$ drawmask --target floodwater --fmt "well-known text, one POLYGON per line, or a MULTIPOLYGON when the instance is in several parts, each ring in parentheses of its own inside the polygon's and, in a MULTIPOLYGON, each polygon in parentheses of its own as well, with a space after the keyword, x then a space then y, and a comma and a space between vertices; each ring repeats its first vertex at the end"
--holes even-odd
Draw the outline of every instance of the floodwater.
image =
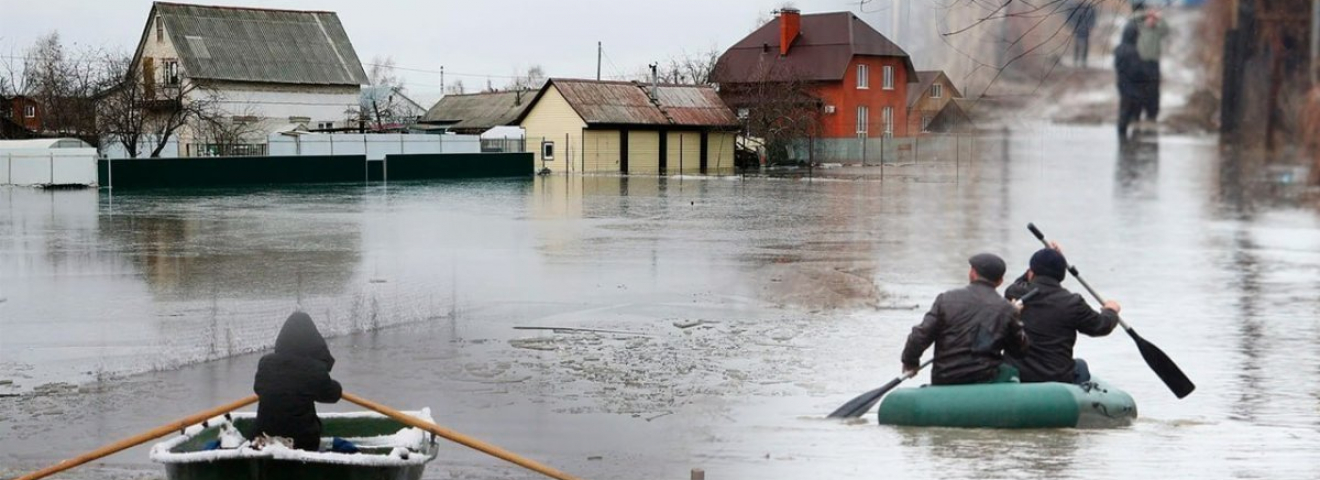
MULTIPOLYGON (((697 466, 712 480, 755 478, 1320 478, 1320 220, 1311 193, 1296 185, 1306 171, 1222 154, 1213 140, 1165 136, 1120 149, 1108 128, 1045 127, 1003 138, 980 138, 958 162, 815 171, 813 177, 648 178, 582 177, 178 193, 40 192, 0 189, 0 393, 0 475, 12 476, 249 393, 256 362, 289 312, 301 306, 334 336, 335 376, 348 391, 403 409, 429 406, 439 423, 586 478, 681 479, 697 466), (1112 430, 1000 431, 892 428, 822 419, 838 405, 897 376, 903 339, 936 293, 965 283, 966 257, 981 251, 999 252, 1017 272, 1038 245, 1024 227, 1030 221, 1054 238, 1098 291, 1124 304, 1124 318, 1177 362, 1199 387, 1188 399, 1176 400, 1144 363, 1126 334, 1078 341, 1095 374, 1127 390, 1139 403, 1141 416, 1132 427, 1112 430), (619 333, 518 329, 514 327, 609 329, 619 333)), ((427 478, 537 478, 534 474, 453 445, 428 468, 427 478)), ((164 475, 141 446, 77 470, 66 478, 150 478, 164 475)))

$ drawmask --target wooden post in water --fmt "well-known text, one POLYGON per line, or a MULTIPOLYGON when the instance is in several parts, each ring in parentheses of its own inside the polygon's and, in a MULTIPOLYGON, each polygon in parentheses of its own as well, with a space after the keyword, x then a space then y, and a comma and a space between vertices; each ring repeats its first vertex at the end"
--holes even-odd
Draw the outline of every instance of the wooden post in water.
POLYGON ((690 480, 705 480, 705 473, 703 469, 699 468, 692 468, 690 475, 690 480))

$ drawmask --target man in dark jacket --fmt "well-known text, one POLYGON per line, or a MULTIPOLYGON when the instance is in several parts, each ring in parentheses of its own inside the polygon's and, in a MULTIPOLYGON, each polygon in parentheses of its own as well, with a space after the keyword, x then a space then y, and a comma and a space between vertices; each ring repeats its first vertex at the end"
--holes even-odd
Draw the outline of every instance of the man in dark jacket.
POLYGON ((1074 39, 1074 66, 1086 69, 1089 51, 1089 37, 1097 22, 1096 8, 1093 2, 1097 0, 1075 0, 1068 6, 1068 22, 1073 31, 1074 39))
POLYGON ((334 403, 341 399, 342 386, 329 375, 335 361, 309 315, 296 311, 285 322, 276 340, 274 353, 260 358, 253 391, 260 397, 256 422, 256 433, 293 439, 295 448, 314 451, 319 450, 322 427, 313 402, 334 403))
POLYGON ((1147 96, 1151 94, 1150 84, 1153 80, 1147 66, 1138 53, 1137 46, 1139 31, 1136 25, 1128 24, 1122 32, 1121 42, 1114 52, 1115 68, 1120 99, 1118 125, 1120 139, 1128 138, 1128 126, 1139 119, 1144 106, 1148 103, 1147 96))
POLYGON ((1004 350, 1015 356, 1022 356, 1028 350, 1028 340, 1017 317, 1016 308, 996 293, 1006 269, 1004 261, 996 255, 983 253, 970 258, 969 286, 940 294, 920 324, 913 327, 901 357, 904 373, 915 373, 923 353, 934 342, 935 349, 931 384, 942 385, 1008 381, 1002 367, 1004 350))
POLYGON ((1091 379, 1085 361, 1072 357, 1078 332, 1091 336, 1102 336, 1110 334, 1118 323, 1121 306, 1113 300, 1106 301, 1102 312, 1096 313, 1080 295, 1072 293, 1060 285, 1065 276, 1068 263, 1056 243, 1051 248, 1041 249, 1032 256, 1029 270, 1004 292, 1009 300, 1017 299, 1033 289, 1040 290, 1023 305, 1021 316, 1026 332, 1032 344, 1032 349, 1024 356, 1008 361, 1019 370, 1021 382, 1044 382, 1083 383, 1091 379))

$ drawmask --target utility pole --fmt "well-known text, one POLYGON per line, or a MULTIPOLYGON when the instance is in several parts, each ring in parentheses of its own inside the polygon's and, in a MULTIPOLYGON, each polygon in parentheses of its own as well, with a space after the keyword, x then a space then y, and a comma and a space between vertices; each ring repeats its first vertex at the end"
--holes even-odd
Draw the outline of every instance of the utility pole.
POLYGON ((602 46, 602 42, 598 41, 598 47, 596 80, 599 81, 601 80, 601 70, 602 54, 603 50, 602 46))
POLYGON ((444 66, 440 66, 440 82, 441 94, 443 95, 445 92, 444 66))

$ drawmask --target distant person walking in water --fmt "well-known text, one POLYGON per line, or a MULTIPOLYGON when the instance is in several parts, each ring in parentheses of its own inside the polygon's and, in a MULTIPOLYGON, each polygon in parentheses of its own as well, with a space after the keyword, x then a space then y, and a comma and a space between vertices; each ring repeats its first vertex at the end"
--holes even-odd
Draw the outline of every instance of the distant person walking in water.
POLYGON ((329 376, 335 361, 323 338, 308 314, 296 311, 286 321, 278 334, 273 353, 260 358, 253 389, 259 397, 255 431, 257 435, 265 434, 274 437, 285 437, 293 440, 295 449, 319 451, 322 428, 314 403, 335 403, 341 399, 342 386, 329 376))
POLYGON ((1089 37, 1096 24, 1096 9, 1094 4, 1095 0, 1074 0, 1068 11, 1068 22, 1073 31, 1074 43, 1074 67, 1086 69, 1089 50, 1089 37))
POLYGON ((1133 0, 1133 13, 1125 28, 1136 28, 1138 32, 1136 48, 1146 74, 1151 80, 1144 85, 1147 91, 1143 93, 1145 102, 1141 107, 1146 116, 1146 120, 1153 122, 1157 121, 1160 105, 1160 91, 1161 75, 1160 66, 1162 43, 1170 32, 1168 26, 1159 10, 1148 8, 1144 0, 1133 0))
POLYGON ((930 383, 937 385, 1011 382, 1016 376, 1016 370, 1004 364, 1003 352, 1020 357, 1027 352, 1028 340, 1014 306, 995 292, 1001 283, 1006 269, 1006 263, 996 255, 985 253, 970 257, 969 286, 941 293, 921 323, 913 327, 901 356, 902 367, 905 373, 915 373, 920 363, 920 357, 933 342, 935 349, 930 383))
POLYGON ((1127 140, 1130 123, 1139 120, 1142 110, 1149 101, 1147 97, 1151 92, 1148 84, 1154 80, 1142 61, 1137 50, 1139 30, 1135 25, 1128 24, 1122 31, 1121 44, 1114 50, 1114 57, 1117 87, 1119 94, 1118 132, 1121 140, 1127 140))

